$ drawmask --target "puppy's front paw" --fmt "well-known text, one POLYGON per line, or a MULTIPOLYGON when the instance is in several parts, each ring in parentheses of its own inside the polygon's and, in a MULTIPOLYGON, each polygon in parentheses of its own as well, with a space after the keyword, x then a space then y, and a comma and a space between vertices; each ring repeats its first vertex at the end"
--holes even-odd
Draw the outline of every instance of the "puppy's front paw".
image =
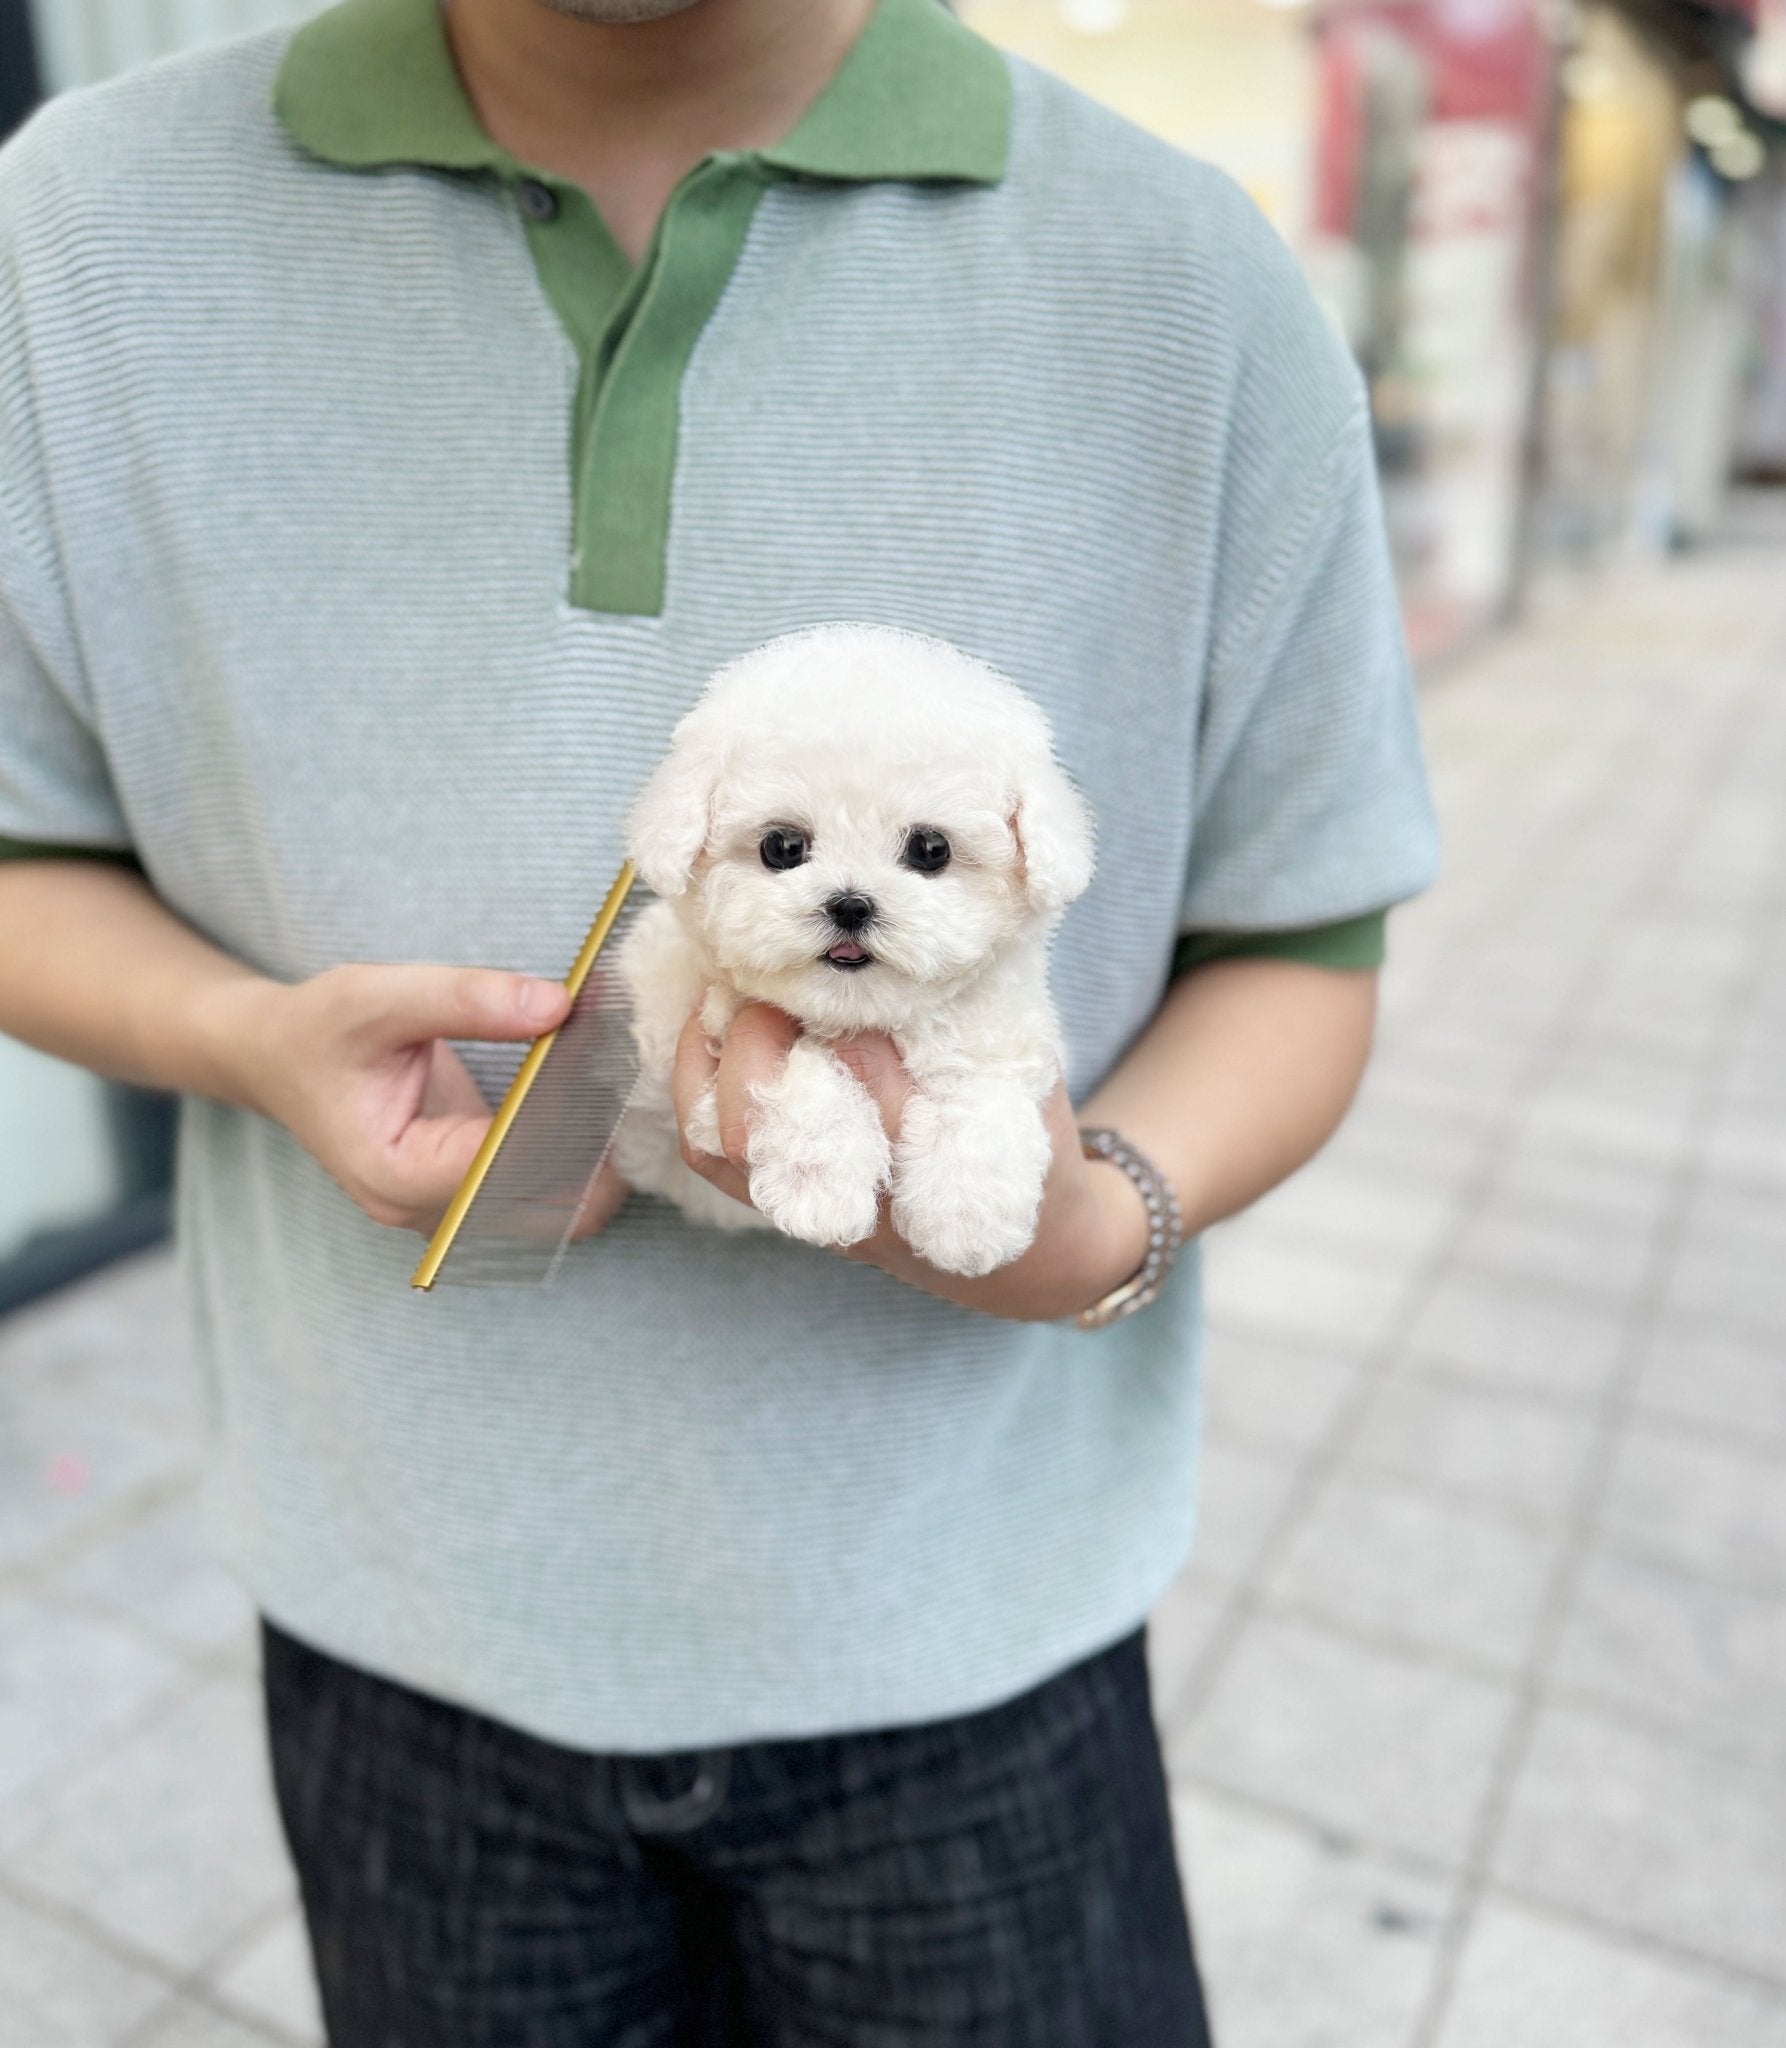
POLYGON ((864 1087, 825 1049, 803 1039, 795 1045, 777 1080, 757 1090, 748 1148, 751 1200, 778 1228, 799 1239, 822 1246, 850 1246, 872 1235, 878 1223, 880 1197, 890 1178, 890 1149, 876 1106, 864 1087))
POLYGON ((909 1247, 936 1269, 965 1276, 983 1275, 1018 1258, 1033 1241, 1051 1153, 1038 1104, 1014 1088, 946 1098, 914 1096, 907 1103, 894 1165, 893 1224, 909 1247))

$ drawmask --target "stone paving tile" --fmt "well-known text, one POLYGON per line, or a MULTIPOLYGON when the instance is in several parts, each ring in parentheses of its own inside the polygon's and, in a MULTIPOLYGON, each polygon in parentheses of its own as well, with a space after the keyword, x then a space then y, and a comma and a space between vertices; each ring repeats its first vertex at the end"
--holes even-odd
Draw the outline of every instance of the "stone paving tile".
POLYGON ((22 1800, 153 1701, 186 1680, 180 1662, 130 1630, 99 1617, 69 1611, 30 1591, 0 1591, 0 1835, 22 1800))
POLYGON ((183 1446, 190 1446, 198 1415, 198 1382, 173 1253, 161 1247, 107 1269, 102 1284, 75 1288, 0 1320, 0 1387, 21 1403, 69 1406, 82 1413, 97 1410, 153 1425, 183 1446))
POLYGON ((1436 1022, 1492 1029, 1520 1041, 1554 1034, 1560 1017, 1571 1008, 1571 994, 1551 977, 1522 971, 1516 962, 1497 963, 1478 956, 1450 978, 1443 999, 1430 1014, 1436 1022))
POLYGON ((256 1691, 247 1681, 233 1677, 201 1681, 180 1704, 105 1750, 62 1787, 7 1850, 6 1867, 20 1884, 79 1911, 124 1942, 180 1972, 201 1967, 289 1895, 293 1881, 272 1810, 256 1691))
POLYGON ((1511 1695, 1498 1685, 1455 1673, 1419 1658, 1339 1637, 1297 1620, 1267 1615, 1254 1620, 1174 1756, 1192 1780, 1299 1814, 1318 1826, 1375 1847, 1404 1850, 1447 1868, 1464 1855, 1510 1708, 1511 1695))
POLYGON ((1740 1036, 1723 1075, 1724 1100, 1728 1103, 1751 1107, 1761 1115, 1786 1113, 1786 1074, 1779 1053, 1782 1029, 1786 1027, 1786 1001, 1781 1002, 1778 1015, 1758 1010, 1740 1036))
POLYGON ((1379 1116, 1350 1118, 1321 1155, 1321 1165, 1340 1171, 1379 1178, 1401 1188, 1423 1186, 1447 1200, 1466 1181, 1496 1142, 1495 1132, 1435 1128, 1415 1118, 1379 1116))
POLYGON ((1642 1278, 1653 1256, 1653 1230, 1621 1213, 1499 1189, 1471 1218, 1457 1240, 1456 1255, 1461 1266, 1515 1278, 1551 1282, 1622 1303, 1642 1278))
POLYGON ((1510 1903, 1488 1903, 1474 1921, 1437 2048, 1779 2048, 1786 2039, 1786 1991, 1775 1993, 1647 1953, 1640 1948, 1510 1903))
POLYGON ((1674 915, 1659 907, 1646 913, 1626 913, 1621 919, 1612 954, 1615 964, 1643 972, 1653 987, 1673 991, 1684 1001, 1726 1005, 1735 986, 1747 980, 1753 968, 1751 935, 1747 921, 1735 916, 1710 917, 1701 912, 1674 915))
POLYGON ((1374 1255, 1386 1254, 1399 1266, 1423 1259, 1452 1226, 1455 1208, 1453 1192, 1443 1185, 1405 1184, 1322 1156, 1249 1212, 1248 1221, 1258 1221, 1267 1235, 1330 1245, 1355 1246, 1374 1255))
MULTIPOLYGON (((1738 1197, 1712 1183, 1697 1186, 1682 1221, 1680 1249, 1684 1257, 1699 1254, 1728 1257, 1735 1262, 1772 1270, 1781 1266, 1781 1247, 1786 1244, 1786 1195, 1749 1194, 1738 1197)), ((1779 1039, 1775 1055, 1786 1066, 1786 1037, 1779 1039)), ((1777 1328, 1786 1334, 1786 1316, 1781 1317, 1777 1328)))
POLYGON ((1673 1267, 1664 1295, 1664 1307, 1670 1312, 1702 1315, 1748 1329, 1759 1341, 1786 1342, 1786 1261, 1780 1257, 1780 1246, 1786 1242, 1786 1230, 1752 1246, 1723 1247, 1704 1240, 1684 1247, 1673 1267))
POLYGON ((1613 1010, 1642 1017, 1650 1027, 1673 1024, 1686 1040, 1716 1024, 1728 1013, 1730 998, 1724 986, 1714 983, 1696 983, 1689 978, 1669 971, 1651 947, 1628 950, 1600 975, 1595 993, 1596 1006, 1589 1009, 1589 1016, 1602 1016, 1613 1010))
POLYGON ((1535 1142, 1591 1158, 1613 1160, 1642 1168, 1665 1168, 1680 1159, 1688 1144, 1695 1118, 1695 1104, 1683 1090, 1676 1100, 1664 1101, 1639 1088, 1626 1088, 1611 1083, 1596 1086, 1581 1078, 1542 1081, 1528 1098, 1522 1127, 1535 1142))
POLYGON ((1786 1338, 1770 1342, 1759 1334, 1711 1326, 1692 1317, 1662 1317, 1652 1332, 1636 1398, 1644 1413, 1660 1421, 1679 1419, 1720 1427, 1750 1442, 1773 1442, 1786 1452, 1786 1338))
POLYGON ((1243 1577, 1251 1568, 1264 1541, 1285 1506, 1296 1483, 1296 1471, 1279 1457, 1262 1455, 1226 1442, 1205 1444, 1198 1475, 1198 1521, 1195 1552, 1196 1568, 1213 1581, 1230 1581, 1243 1577))
POLYGON ((1770 1597, 1719 1586, 1695 1574, 1616 1554, 1597 1554, 1586 1559, 1551 1669, 1552 1687, 1589 1696, 1638 1713, 1673 1717, 1703 1741, 1743 1746, 1786 1777, 1786 1597, 1770 1597))
POLYGON ((1169 1749, 1177 1739, 1177 1727, 1187 1693, 1197 1682, 1217 1631, 1236 1596, 1235 1587, 1214 1582, 1200 1564, 1195 1561, 1154 1608, 1148 1624, 1148 1660, 1155 1715, 1169 1749))
POLYGON ((1786 1111, 1760 1112, 1745 1104, 1726 1108, 1715 1121, 1704 1145, 1704 1165, 1711 1178, 1734 1191, 1752 1191, 1775 1197, 1786 1189, 1786 1111))
MULTIPOLYGON (((1403 1072, 1421 1074, 1431 1082, 1442 1082, 1469 1099, 1480 1102, 1516 1100, 1528 1059, 1526 1049, 1505 1035, 1421 1021, 1378 1030, 1376 1060, 1403 1072)), ((1397 911, 1398 922, 1408 912, 1397 911)))
POLYGON ((1602 1514, 1605 1542, 1630 1552, 1680 1564, 1739 1587, 1786 1596, 1786 1459, 1730 1449, 1643 1418, 1630 1426, 1619 1448, 1602 1514))
POLYGON ((1586 1059, 1606 1056, 1621 1061, 1642 1062, 1663 1073, 1686 1067, 1697 1069, 1726 1037, 1728 1017, 1710 1010, 1689 1019, 1657 1016, 1646 1008, 1634 1011, 1611 1004, 1603 994, 1591 1000, 1579 1017, 1568 1026, 1562 1040, 1568 1050, 1586 1059))
POLYGON ((1494 1195, 1512 1204, 1527 1201, 1540 1206, 1563 1205, 1604 1214, 1610 1226, 1616 1220, 1634 1233, 1650 1233, 1670 1196, 1672 1169, 1637 1167, 1628 1162, 1611 1162, 1562 1152, 1522 1130, 1498 1161, 1494 1177, 1494 1195))
POLYGON ((179 1649, 198 1656, 238 1655, 251 1643, 252 1605, 244 1589, 206 1547, 195 1490, 186 1491, 102 1541, 94 1544, 54 1576, 53 1587, 101 1610, 127 1617, 140 1629, 149 1629, 179 1649))
POLYGON ((167 1999, 166 1981, 128 1963, 54 1917, 35 1911, 0 1891, 0 2048, 109 2048, 167 1999))
POLYGON ((1557 1397, 1592 1400, 1604 1393, 1617 1361, 1623 1336, 1622 1305, 1576 1298, 1531 1280, 1458 1270, 1436 1284, 1409 1334, 1408 1349, 1422 1367, 1503 1390, 1519 1390, 1557 1397))
POLYGON ((1786 1854, 1786 1773, 1698 1750, 1675 1737, 1629 1726, 1587 1709, 1553 1704, 1543 1707, 1494 1859, 1492 1876, 1503 1886, 1711 1961, 1786 1981, 1786 1854))
POLYGON ((301 1915, 295 1905, 249 1942, 229 1962, 212 1973, 211 1988, 228 2003, 277 2026, 296 2040, 321 2046, 322 2024, 315 1977, 301 1915))
POLYGON ((172 1437, 141 1416, 71 1390, 33 1388, 19 1376, 0 1369, 0 1573, 34 1567, 71 1548, 95 1532, 130 1518, 139 1507, 189 1480, 194 1468, 194 1445, 172 1437))
POLYGON ((1283 1559, 1266 1582, 1273 1605, 1288 1604, 1420 1648, 1432 1648, 1511 1677, 1526 1660, 1555 1562, 1554 1543, 1444 1506, 1386 1484, 1353 1479, 1333 1482, 1303 1519, 1283 1559))
POLYGON ((1402 1303, 1412 1261, 1362 1260, 1355 1254, 1310 1243, 1291 1249, 1253 1234, 1216 1234, 1209 1243, 1205 1265, 1207 1297, 1211 1315, 1263 1334, 1296 1338, 1345 1347, 1367 1347, 1383 1335, 1402 1303))
POLYGON ((1500 1512, 1541 1527, 1553 1524, 1573 1510, 1595 1433, 1592 1417, 1547 1403, 1467 1385, 1445 1385, 1418 1378, 1392 1379, 1378 1388, 1342 1467, 1347 1472, 1387 1474, 1465 1507, 1500 1512))
POLYGON ((185 1996, 171 2001, 148 2026, 119 2044, 119 2048, 267 2048, 267 2043, 277 2043, 284 2048, 291 2038, 282 2032, 224 2014, 209 2005, 185 1996))
POLYGON ((1216 2039, 1223 2048, 1403 2048, 1435 1967, 1438 1936, 1449 1902, 1449 1885, 1438 1879, 1192 1790, 1173 1795, 1180 1851, 1216 2039))
POLYGON ((1360 1382, 1360 1368, 1346 1356, 1307 1344, 1217 1332, 1206 1350, 1204 1377, 1205 1428, 1209 1440, 1256 1454, 1297 1460, 1323 1437, 1360 1382))
POLYGON ((1433 1128, 1481 1134, 1506 1114, 1505 1099, 1512 1076, 1506 1062, 1496 1067, 1491 1088, 1467 1086, 1463 1074, 1429 1062, 1372 1061, 1361 1083, 1352 1113, 1368 1121, 1382 1118, 1414 1120, 1433 1128))
MULTIPOLYGON (((1786 1242, 1786 1193, 1747 1192, 1739 1196, 1715 1183, 1701 1184, 1683 1221, 1677 1256, 1667 1289, 1669 1306, 1749 1324, 1777 1344, 1786 1341, 1786 1261, 1781 1254, 1786 1242)), ((1781 1027, 1780 1043, 1786 1047, 1786 1027, 1781 1027)))

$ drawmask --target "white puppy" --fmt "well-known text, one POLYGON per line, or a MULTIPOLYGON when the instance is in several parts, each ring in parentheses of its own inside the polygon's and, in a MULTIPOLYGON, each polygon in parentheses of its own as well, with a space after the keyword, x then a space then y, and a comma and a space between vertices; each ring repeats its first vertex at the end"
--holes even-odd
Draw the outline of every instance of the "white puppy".
MULTIPOLYGON (((656 894, 620 953, 642 1060, 642 1082, 617 1140, 616 1163, 635 1187, 669 1197, 695 1218, 729 1228, 764 1221, 818 1245, 849 1245, 872 1234, 887 1190, 897 1231, 928 1262, 949 1273, 982 1274, 1017 1257, 1032 1241, 1051 1150, 1041 1111, 1061 1064, 1058 1027, 1046 986, 1047 939, 1063 908, 1087 886, 1093 865, 1090 815, 1054 759, 1045 714, 1000 674, 941 641, 877 627, 839 625, 783 636, 721 670, 686 718, 631 816, 631 851, 641 879, 656 894), (692 1172, 681 1156, 669 1085, 677 1038, 696 1005, 713 1040, 746 1001, 777 1005, 804 1027, 779 1078, 757 1092, 747 1154, 754 1213, 692 1172), (890 1146, 871 1097, 828 1046, 863 1030, 890 1034, 914 1083, 897 1142, 890 1146)), ((691 1146, 720 1150, 711 1089, 689 1119, 691 1146)))

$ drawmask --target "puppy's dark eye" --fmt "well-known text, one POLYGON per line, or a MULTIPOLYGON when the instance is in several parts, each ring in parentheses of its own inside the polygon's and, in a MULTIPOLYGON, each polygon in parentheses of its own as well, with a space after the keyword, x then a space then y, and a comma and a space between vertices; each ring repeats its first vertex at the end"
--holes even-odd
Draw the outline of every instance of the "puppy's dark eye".
POLYGON ((810 856, 810 843, 804 831, 792 826, 774 826, 765 831, 758 849, 764 866, 773 871, 789 870, 804 864, 810 856))
POLYGON ((903 854, 904 865, 920 873, 935 873, 945 867, 951 859, 951 848, 946 836, 933 828, 917 827, 908 835, 903 854))

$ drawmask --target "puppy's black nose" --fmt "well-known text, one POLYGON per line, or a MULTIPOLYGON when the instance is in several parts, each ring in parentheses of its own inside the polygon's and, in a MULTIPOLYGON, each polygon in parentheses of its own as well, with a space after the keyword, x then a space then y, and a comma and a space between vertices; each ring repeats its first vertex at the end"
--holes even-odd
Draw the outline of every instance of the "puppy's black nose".
POLYGON ((841 892, 827 899, 824 907, 836 926, 845 933, 854 934, 868 924, 874 914, 875 906, 871 898, 855 892, 841 892))

